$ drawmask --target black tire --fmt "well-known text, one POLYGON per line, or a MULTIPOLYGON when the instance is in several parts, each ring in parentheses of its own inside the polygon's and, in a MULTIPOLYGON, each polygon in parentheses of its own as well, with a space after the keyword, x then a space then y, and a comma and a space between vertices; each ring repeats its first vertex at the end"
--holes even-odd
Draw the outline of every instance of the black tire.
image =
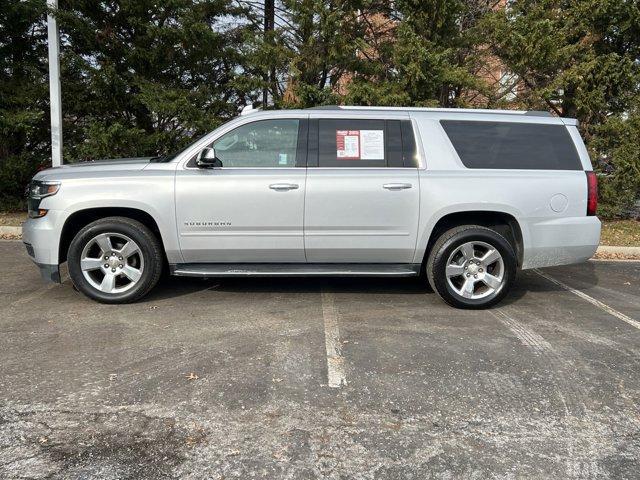
POLYGON ((134 302, 148 293, 157 283, 162 273, 164 257, 161 245, 157 237, 143 224, 135 220, 124 217, 108 217, 90 223, 78 232, 70 244, 67 257, 69 274, 72 281, 76 288, 85 295, 99 302, 115 304, 134 302), (81 267, 81 257, 85 246, 101 233, 110 233, 126 235, 139 246, 144 266, 142 273, 136 283, 129 289, 120 293, 105 293, 89 283, 83 274, 81 267))
MULTIPOLYGON (((472 309, 481 309, 490 307, 501 301, 507 294, 515 280, 517 269, 517 260, 514 248, 506 238, 495 231, 485 227, 474 225, 467 225, 454 228, 445 232, 437 239, 430 252, 425 268, 429 283, 433 289, 446 303, 457 308, 472 309), (501 286, 493 292, 482 298, 473 299, 464 297, 455 290, 447 281, 446 270, 449 257, 462 245, 469 242, 483 242, 496 249, 502 257, 504 268, 501 286)), ((464 281, 462 274, 459 278, 464 281)))

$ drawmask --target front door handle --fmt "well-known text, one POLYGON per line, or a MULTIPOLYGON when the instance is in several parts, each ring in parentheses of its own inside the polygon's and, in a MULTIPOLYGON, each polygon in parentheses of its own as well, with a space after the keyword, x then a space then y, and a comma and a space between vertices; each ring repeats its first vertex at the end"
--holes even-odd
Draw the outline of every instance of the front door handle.
POLYGON ((389 183, 383 185, 383 188, 389 190, 399 190, 408 189, 412 188, 412 184, 408 183, 389 183))
POLYGON ((273 184, 269 185, 269 188, 273 190, 280 191, 294 190, 299 188, 299 184, 281 183, 275 183, 277 184, 273 184))

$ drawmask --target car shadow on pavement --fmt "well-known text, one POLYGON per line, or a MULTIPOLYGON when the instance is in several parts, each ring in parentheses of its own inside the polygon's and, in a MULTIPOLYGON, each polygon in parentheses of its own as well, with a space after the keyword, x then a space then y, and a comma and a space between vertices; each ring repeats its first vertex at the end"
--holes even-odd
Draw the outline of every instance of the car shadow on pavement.
POLYGON ((411 295, 433 293, 428 283, 418 278, 343 278, 337 277, 321 278, 219 278, 201 279, 182 277, 168 277, 162 279, 157 286, 143 301, 156 301, 168 298, 173 298, 209 290, 244 293, 318 293, 324 291, 330 291, 336 293, 380 294, 407 294, 411 295))
MULTIPOLYGON (((251 293, 277 293, 281 294, 314 293, 325 291, 336 293, 421 295, 426 294, 437 298, 425 279, 419 278, 295 278, 291 277, 283 278, 215 278, 203 279, 183 277, 167 277, 163 278, 155 289, 141 301, 152 302, 212 290, 226 292, 251 293)), ((510 293, 503 301, 502 305, 513 303, 529 293, 564 291, 561 287, 542 277, 532 270, 520 272, 510 293)), ((587 289, 598 284, 598 280, 593 263, 587 263, 579 266, 559 267, 544 271, 550 274, 558 270, 562 273, 572 273, 577 269, 581 288, 587 289)))

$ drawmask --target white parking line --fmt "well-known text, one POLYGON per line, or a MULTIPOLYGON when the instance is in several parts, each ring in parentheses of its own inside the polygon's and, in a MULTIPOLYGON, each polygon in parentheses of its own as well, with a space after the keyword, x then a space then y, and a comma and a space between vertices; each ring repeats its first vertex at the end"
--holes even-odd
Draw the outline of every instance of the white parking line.
POLYGON ((344 359, 341 354, 341 347, 337 317, 333 293, 322 291, 322 308, 324 323, 327 364, 328 378, 328 387, 337 388, 347 384, 344 368, 344 359))
POLYGON ((580 291, 573 288, 543 272, 537 269, 533 269, 537 274, 557 285, 567 290, 590 303, 617 318, 640 330, 640 322, 618 311, 598 300, 580 291))

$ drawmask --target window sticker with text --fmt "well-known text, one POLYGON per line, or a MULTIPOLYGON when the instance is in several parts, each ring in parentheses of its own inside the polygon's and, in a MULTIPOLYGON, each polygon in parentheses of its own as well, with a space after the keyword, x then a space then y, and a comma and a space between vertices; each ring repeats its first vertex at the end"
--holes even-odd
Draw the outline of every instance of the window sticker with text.
POLYGON ((360 159, 360 130, 336 130, 336 138, 337 158, 345 160, 356 160, 360 159))
POLYGON ((384 160, 384 130, 336 130, 336 155, 338 159, 347 160, 384 160))
POLYGON ((361 159, 366 160, 384 160, 384 130, 360 130, 361 159))

